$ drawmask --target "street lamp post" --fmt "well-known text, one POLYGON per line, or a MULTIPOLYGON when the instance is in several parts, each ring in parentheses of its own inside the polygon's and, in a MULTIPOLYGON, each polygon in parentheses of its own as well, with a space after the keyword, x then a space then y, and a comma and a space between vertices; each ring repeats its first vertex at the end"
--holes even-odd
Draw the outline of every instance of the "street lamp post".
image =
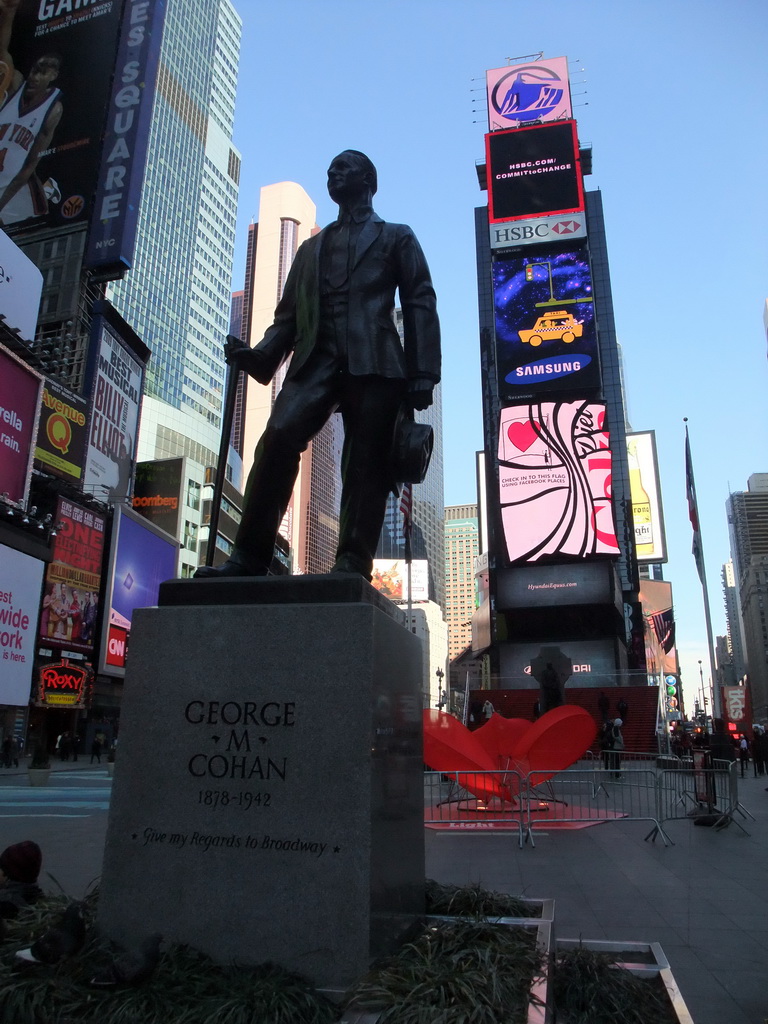
POLYGON ((442 688, 442 682, 445 674, 443 668, 438 667, 435 673, 437 678, 438 688, 438 701, 437 706, 441 712, 445 704, 444 694, 442 688))

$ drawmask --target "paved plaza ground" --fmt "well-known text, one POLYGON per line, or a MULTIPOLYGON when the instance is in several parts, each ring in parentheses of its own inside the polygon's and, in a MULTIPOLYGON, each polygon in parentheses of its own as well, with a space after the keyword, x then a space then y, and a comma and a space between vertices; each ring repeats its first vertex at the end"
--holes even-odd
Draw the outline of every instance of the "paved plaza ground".
MULTIPOLYGON (((446 883, 478 882, 492 890, 556 899, 556 933, 560 937, 660 942, 696 1024, 764 1024, 768 1015, 768 805, 767 779, 748 776, 740 782, 740 800, 757 820, 739 819, 751 835, 747 836, 734 824, 717 833, 680 819, 665 826, 675 846, 644 842, 649 823, 618 821, 578 830, 536 832, 536 847, 519 849, 515 833, 463 833, 427 831, 427 876, 446 883)), ((25 770, 0 769, 0 848, 21 839, 35 839, 44 851, 44 868, 75 898, 100 874, 110 785, 105 764, 89 766, 83 758, 77 763, 56 763, 57 772, 47 793, 29 789, 25 770)))

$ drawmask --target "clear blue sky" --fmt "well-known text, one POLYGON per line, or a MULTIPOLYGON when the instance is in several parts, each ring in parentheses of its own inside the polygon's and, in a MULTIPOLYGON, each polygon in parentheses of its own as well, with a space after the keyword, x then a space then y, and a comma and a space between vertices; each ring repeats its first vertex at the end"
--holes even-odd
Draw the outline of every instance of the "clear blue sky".
POLYGON ((474 501, 474 452, 482 446, 473 208, 486 202, 476 183, 475 161, 483 156, 485 70, 534 53, 568 57, 580 142, 592 145, 594 171, 586 185, 603 193, 616 323, 623 354, 629 418, 634 429, 656 430, 669 552, 665 576, 673 585, 684 686, 689 706, 698 683, 698 658, 708 678, 703 602, 693 559, 684 485, 684 415, 689 419, 715 634, 725 632, 719 568, 730 555, 724 506, 729 490, 744 490, 749 474, 768 470, 766 444, 768 365, 762 318, 768 287, 766 239, 768 189, 765 100, 768 95, 768 10, 762 0, 623 0, 557 0, 536 4, 513 0, 380 0, 284 0, 279 4, 233 0, 244 21, 235 138, 243 157, 234 288, 242 287, 247 224, 257 215, 259 187, 286 179, 300 182, 317 204, 320 224, 333 220, 336 210, 324 188, 329 159, 345 148, 362 149, 379 167, 378 213, 414 227, 431 265, 444 335, 444 428, 446 504, 474 501))

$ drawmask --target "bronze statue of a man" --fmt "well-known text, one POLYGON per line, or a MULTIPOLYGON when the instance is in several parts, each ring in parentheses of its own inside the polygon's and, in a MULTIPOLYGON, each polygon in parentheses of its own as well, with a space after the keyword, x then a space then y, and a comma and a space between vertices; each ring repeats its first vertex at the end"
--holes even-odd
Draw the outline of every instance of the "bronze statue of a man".
POLYGON ((350 149, 335 157, 328 170, 328 193, 339 206, 339 219, 300 245, 271 326, 256 347, 230 346, 226 358, 266 385, 284 359, 292 353, 289 369, 257 448, 245 490, 243 514, 231 557, 219 567, 200 567, 196 578, 265 575, 271 562, 277 532, 291 495, 303 450, 336 410, 342 413, 345 436, 342 457, 342 489, 338 546, 333 572, 353 572, 370 579, 388 494, 394 483, 390 454, 395 424, 402 405, 419 410, 431 405, 433 389, 440 379, 440 334, 433 286, 423 253, 409 226, 386 223, 371 208, 377 185, 376 169, 368 156, 350 149), (392 316, 397 289, 403 314, 404 344, 400 340, 392 316))

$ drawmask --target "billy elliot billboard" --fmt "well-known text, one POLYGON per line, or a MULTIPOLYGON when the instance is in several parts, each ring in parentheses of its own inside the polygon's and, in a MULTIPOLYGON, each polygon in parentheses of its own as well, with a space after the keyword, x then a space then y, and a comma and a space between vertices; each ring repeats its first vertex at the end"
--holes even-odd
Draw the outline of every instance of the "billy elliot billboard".
POLYGON ((177 541, 131 510, 119 505, 115 509, 110 549, 109 572, 106 591, 108 604, 103 619, 99 664, 99 672, 113 676, 124 677, 133 613, 135 609, 157 605, 160 583, 175 576, 178 546, 177 541))
POLYGON ((123 5, 122 0, 24 0, 0 4, 0 58, 9 70, 5 86, 6 98, 0 113, 0 222, 14 235, 29 228, 56 227, 89 222, 100 157, 106 100, 113 71, 123 5))
POLYGON ((513 64, 501 68, 488 70, 486 74, 489 126, 490 132, 533 121, 549 121, 570 118, 572 114, 567 63, 567 58, 559 57, 532 62, 513 64))
POLYGON ((130 497, 145 366, 150 352, 107 302, 94 305, 91 346, 89 351, 88 390, 92 396, 89 417, 89 433, 82 489, 101 500, 127 501, 130 497))
POLYGON ((52 552, 53 558, 47 569, 40 627, 40 640, 50 647, 88 653, 93 650, 100 588, 104 545, 104 516, 60 497, 56 515, 57 531, 52 552))
POLYGON ((102 159, 85 262, 86 268, 97 271, 101 278, 120 277, 132 264, 154 99, 166 5, 165 0, 125 0, 125 11, 118 49, 112 91, 108 107, 102 159))
POLYGON ((510 563, 536 562, 541 559, 586 558, 619 553, 611 499, 612 459, 609 434, 605 424, 605 404, 586 401, 565 403, 544 402, 506 408, 501 411, 497 459, 501 526, 510 563))
POLYGON ((489 200, 489 219, 492 224, 539 216, 576 213, 584 210, 584 193, 575 120, 489 133, 486 137, 486 160, 489 200))
POLYGON ((601 382, 591 274, 586 252, 573 251, 494 260, 493 266, 493 287, 499 395, 503 401, 512 401, 532 395, 561 390, 586 392, 599 390, 601 382))
POLYGON ((69 390, 56 381, 48 379, 43 386, 40 420, 34 453, 35 461, 47 471, 72 482, 79 482, 82 476, 87 432, 87 401, 79 395, 69 390))

